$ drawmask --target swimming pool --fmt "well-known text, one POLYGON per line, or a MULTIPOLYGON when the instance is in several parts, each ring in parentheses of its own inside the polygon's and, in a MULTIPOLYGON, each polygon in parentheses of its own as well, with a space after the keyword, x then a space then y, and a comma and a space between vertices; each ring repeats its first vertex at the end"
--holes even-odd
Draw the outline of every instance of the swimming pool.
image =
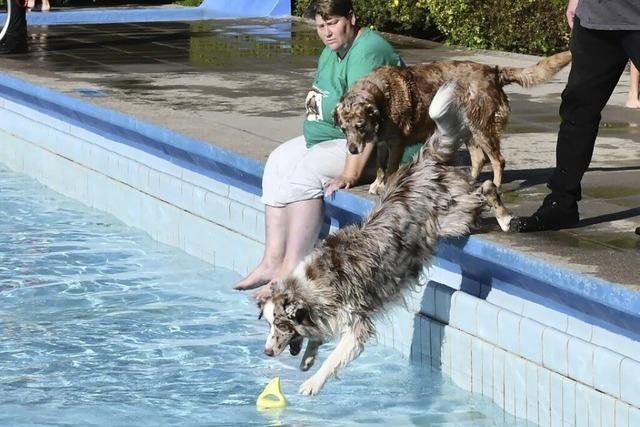
POLYGON ((473 396, 446 382, 438 372, 411 366, 395 351, 380 345, 369 346, 361 357, 343 371, 342 380, 331 381, 319 397, 308 398, 296 395, 297 386, 310 374, 297 371, 299 359, 287 355, 273 360, 261 354, 268 325, 256 319, 257 311, 249 297, 229 289, 238 274, 214 267, 172 248, 155 242, 145 233, 126 226, 115 219, 50 191, 32 179, 0 168, 0 391, 0 425, 110 425, 313 425, 320 422, 332 425, 373 425, 488 426, 513 425, 514 419, 482 397, 473 396), (280 375, 290 405, 281 412, 257 412, 254 400, 269 378, 280 375))

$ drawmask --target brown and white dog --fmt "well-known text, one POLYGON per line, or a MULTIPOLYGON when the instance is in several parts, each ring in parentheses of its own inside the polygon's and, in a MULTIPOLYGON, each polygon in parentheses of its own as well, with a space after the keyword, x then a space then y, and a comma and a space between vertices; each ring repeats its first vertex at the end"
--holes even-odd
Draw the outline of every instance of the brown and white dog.
POLYGON ((457 81, 456 97, 466 111, 472 137, 467 143, 472 165, 471 173, 474 178, 478 178, 487 157, 491 163, 495 185, 500 187, 505 162, 500 149, 500 135, 507 123, 509 112, 509 103, 503 87, 514 82, 524 87, 528 87, 546 82, 571 61, 571 54, 567 51, 543 59, 535 65, 527 68, 491 66, 469 61, 440 61, 404 67, 382 67, 359 80, 342 98, 334 111, 334 121, 345 132, 349 152, 353 154, 362 153, 366 143, 376 143, 378 150, 377 177, 368 192, 379 195, 388 177, 397 170, 406 145, 424 141, 434 132, 435 125, 428 115, 429 106, 438 88, 448 81, 457 81))
POLYGON ((489 180, 480 185, 473 180, 467 170, 451 164, 455 152, 470 136, 464 113, 455 102, 453 84, 448 84, 439 90, 431 104, 429 114, 437 124, 438 130, 409 164, 403 166, 391 179, 382 196, 363 223, 342 228, 331 234, 283 280, 275 283, 272 288, 272 297, 261 305, 263 317, 270 323, 270 332, 265 345, 265 354, 277 357, 289 344, 294 352, 300 351, 300 338, 307 338, 308 342, 301 363, 301 370, 308 370, 314 363, 319 345, 339 336, 339 343, 315 374, 301 385, 299 392, 308 396, 318 394, 327 380, 360 354, 369 337, 375 333, 374 318, 389 304, 402 298, 404 291, 416 285, 425 264, 430 261, 439 238, 464 236, 475 226, 482 208, 487 204, 494 208, 500 226, 507 231, 511 217, 502 204, 494 184, 489 180))

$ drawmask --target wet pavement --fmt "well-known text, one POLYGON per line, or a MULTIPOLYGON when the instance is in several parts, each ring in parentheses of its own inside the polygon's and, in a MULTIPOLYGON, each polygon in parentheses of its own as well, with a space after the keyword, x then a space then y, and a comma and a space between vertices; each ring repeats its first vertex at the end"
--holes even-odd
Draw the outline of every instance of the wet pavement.
MULTIPOLYGON (((322 47, 310 25, 302 20, 247 19, 164 23, 81 25, 30 27, 31 49, 30 54, 0 58, 0 67, 19 78, 110 108, 261 161, 279 144, 301 132, 304 97, 312 81, 316 59, 322 47)), ((571 269, 640 290, 640 237, 633 233, 640 224, 640 111, 623 108, 629 76, 625 73, 603 114, 603 121, 592 164, 584 179, 584 198, 580 205, 582 220, 578 227, 568 230, 520 235, 491 231, 484 234, 484 238, 571 269)), ((567 68, 549 83, 529 89, 507 86, 513 112, 501 146, 507 162, 503 187, 504 199, 516 215, 528 214, 537 208, 546 193, 545 183, 554 165, 560 96, 568 74, 567 68)), ((398 36, 388 36, 409 64, 442 59, 469 59, 496 65, 529 66, 540 58, 525 55, 451 48, 430 42, 398 36)), ((352 190, 364 195, 364 186, 352 190)), ((491 178, 488 167, 484 176, 491 178)))

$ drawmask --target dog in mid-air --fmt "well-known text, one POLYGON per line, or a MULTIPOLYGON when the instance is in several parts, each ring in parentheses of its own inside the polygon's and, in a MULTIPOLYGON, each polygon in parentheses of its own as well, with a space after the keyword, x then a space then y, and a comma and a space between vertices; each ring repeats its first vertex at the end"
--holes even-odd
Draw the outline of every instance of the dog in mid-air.
POLYGON ((375 333, 374 319, 388 304, 401 300, 405 290, 417 285, 423 266, 430 261, 440 238, 463 236, 478 225, 479 215, 485 205, 492 206, 502 230, 508 230, 511 216, 501 202, 495 185, 490 180, 478 185, 465 168, 453 165, 454 152, 470 138, 466 116, 454 96, 455 84, 448 84, 438 91, 428 111, 438 129, 413 160, 394 174, 380 199, 363 223, 342 228, 331 234, 283 280, 273 284, 271 298, 260 304, 261 314, 271 325, 264 352, 269 356, 278 356, 289 344, 292 355, 300 352, 303 338, 309 339, 300 366, 305 372, 314 364, 318 346, 338 336, 339 343, 314 375, 300 386, 299 393, 306 395, 315 395, 320 392, 326 381, 361 353, 366 342, 375 333))
POLYGON ((435 124, 428 114, 430 104, 438 88, 448 81, 457 81, 456 98, 466 111, 469 129, 472 135, 466 142, 472 164, 471 175, 477 179, 488 157, 492 168, 494 185, 500 187, 505 163, 500 147, 500 136, 507 123, 509 112, 509 101, 502 87, 514 82, 524 87, 528 87, 546 82, 571 61, 571 52, 562 52, 543 59, 534 66, 526 68, 491 66, 469 61, 439 61, 404 67, 382 67, 362 78, 344 95, 334 111, 334 122, 343 129, 346 136, 348 151, 353 154, 362 153, 366 143, 376 143, 378 149, 376 178, 368 190, 373 194, 380 194, 388 177, 398 169, 405 147, 409 144, 425 141, 435 131, 435 124))

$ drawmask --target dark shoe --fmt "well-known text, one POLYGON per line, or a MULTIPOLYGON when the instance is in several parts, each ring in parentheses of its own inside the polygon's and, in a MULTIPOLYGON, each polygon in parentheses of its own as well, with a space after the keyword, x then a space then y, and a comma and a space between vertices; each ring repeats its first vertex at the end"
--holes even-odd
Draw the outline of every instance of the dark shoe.
POLYGON ((637 229, 636 227, 635 233, 638 235, 640 235, 640 227, 638 227, 637 229))
POLYGON ((577 208, 569 208, 563 207, 559 202, 555 201, 548 204, 544 204, 532 215, 528 217, 519 217, 514 222, 514 228, 516 232, 532 232, 550 230, 557 230, 574 226, 579 222, 579 214, 577 208))
POLYGON ((0 54, 20 54, 28 52, 28 43, 16 43, 12 44, 2 41, 4 42, 0 42, 0 54))

